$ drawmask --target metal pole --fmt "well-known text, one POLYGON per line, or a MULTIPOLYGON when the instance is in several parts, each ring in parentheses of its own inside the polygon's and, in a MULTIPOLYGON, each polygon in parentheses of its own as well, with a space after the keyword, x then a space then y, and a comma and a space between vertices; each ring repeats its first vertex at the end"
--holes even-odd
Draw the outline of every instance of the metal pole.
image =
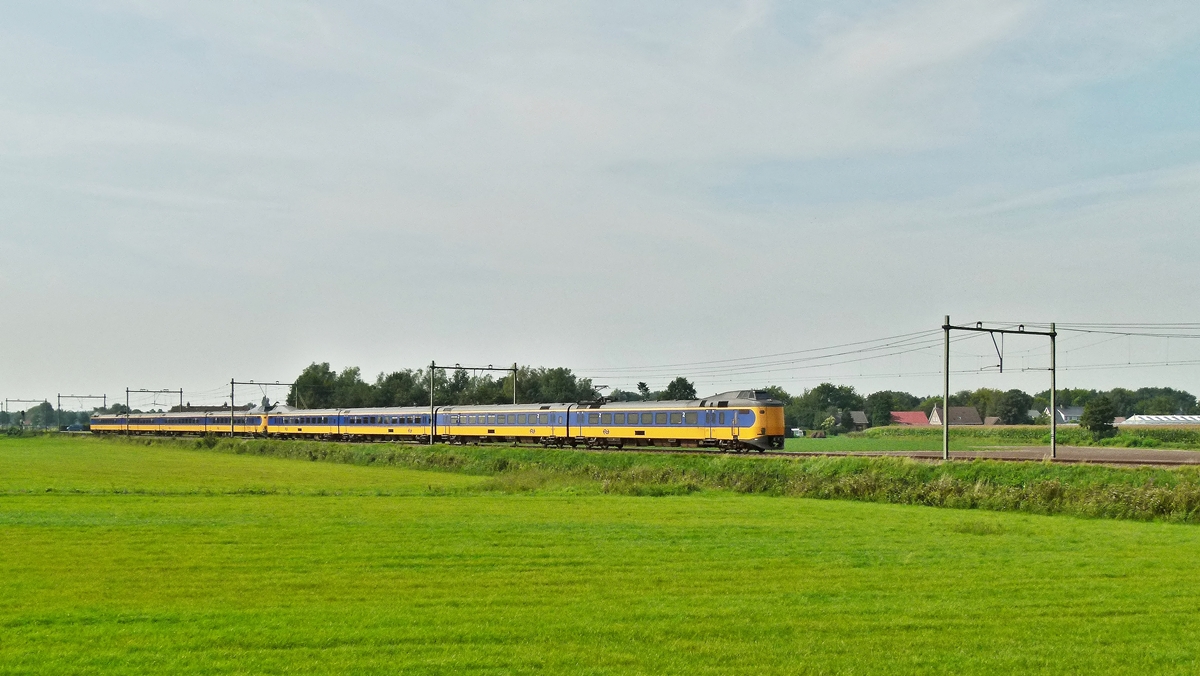
POLYGON ((430 411, 430 429, 429 444, 434 445, 434 436, 436 429, 436 422, 434 402, 434 373, 436 366, 436 362, 432 361, 429 372, 430 411))
POLYGON ((179 392, 180 398, 180 412, 183 412, 184 410, 183 392, 182 387, 179 392))
POLYGON ((1050 362, 1051 382, 1050 403, 1051 425, 1051 459, 1057 458, 1057 437, 1056 439, 1057 425, 1056 394, 1056 332, 1055 323, 1050 323, 1050 329, 1051 351, 1050 362))
POLYGON ((515 405, 518 403, 517 398, 517 380, 518 368, 517 363, 514 362, 513 367, 513 404, 515 405))
POLYGON ((943 441, 943 460, 949 460, 949 398, 950 388, 949 384, 950 378, 950 318, 947 314, 944 318, 944 384, 942 413, 943 441))
POLYGON ((61 428, 61 393, 58 393, 57 397, 56 420, 56 426, 61 428))
POLYGON ((231 438, 234 438, 234 408, 235 386, 235 379, 231 378, 231 389, 230 412, 231 417, 230 426, 231 438))

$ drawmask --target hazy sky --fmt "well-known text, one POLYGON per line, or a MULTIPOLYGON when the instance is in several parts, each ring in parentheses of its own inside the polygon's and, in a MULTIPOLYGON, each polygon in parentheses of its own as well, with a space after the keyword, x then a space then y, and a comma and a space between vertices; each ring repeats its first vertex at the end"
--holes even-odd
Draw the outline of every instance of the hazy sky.
MULTIPOLYGON (((1200 4, 1193 2, 756 2, 392 3, 95 1, 51 3, 10 0, 0 12, 0 283, 5 292, 0 398, 174 387, 219 404, 227 379, 290 379, 312 360, 362 367, 366 375, 429 363, 566 365, 615 387, 664 376, 607 375, 603 368, 695 362, 799 350, 936 328, 948 312, 956 321, 1165 322, 1196 320, 1200 287, 1200 4)), ((796 392, 827 378, 871 390, 939 391, 938 349, 871 362, 740 377, 698 377, 701 392, 776 383, 796 392)), ((1200 359, 1200 340, 1079 338, 1063 345, 1066 365, 1200 359)), ((1071 387, 1170 385, 1200 392, 1200 365, 1063 371, 1059 383, 1071 387)), ((956 375, 955 386, 1044 389, 1044 372, 956 375)), ((990 340, 964 342, 954 358, 963 369, 989 364, 990 340)))

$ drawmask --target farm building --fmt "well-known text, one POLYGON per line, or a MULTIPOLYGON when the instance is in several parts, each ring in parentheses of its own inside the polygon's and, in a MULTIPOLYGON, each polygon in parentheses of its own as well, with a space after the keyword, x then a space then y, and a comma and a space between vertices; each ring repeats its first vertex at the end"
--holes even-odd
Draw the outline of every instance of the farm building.
POLYGON ((893 411, 890 413, 892 425, 913 426, 926 426, 930 424, 928 417, 921 411, 893 411))
POLYGON ((1128 425, 1200 425, 1200 415, 1134 415, 1117 424, 1128 425))
MULTIPOLYGON (((1060 406, 1056 408, 1057 414, 1057 421, 1059 424, 1072 423, 1078 423, 1083 413, 1083 407, 1079 406, 1060 406)), ((1048 407, 1042 413, 1048 416, 1051 414, 1048 407)))
MULTIPOLYGON (((949 425, 982 425, 985 423, 980 416, 978 410, 970 406, 957 407, 951 406, 949 409, 949 425)), ((942 425, 941 408, 936 406, 935 407, 929 418, 929 424, 934 425, 942 425)))
POLYGON ((864 411, 851 411, 850 413, 851 423, 854 431, 862 431, 868 428, 870 425, 869 419, 864 411))

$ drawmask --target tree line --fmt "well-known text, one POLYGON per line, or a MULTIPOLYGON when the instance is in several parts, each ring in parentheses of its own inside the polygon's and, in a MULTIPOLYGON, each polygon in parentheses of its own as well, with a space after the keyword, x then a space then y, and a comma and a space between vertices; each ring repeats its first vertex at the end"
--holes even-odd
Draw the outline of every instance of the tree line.
MULTIPOLYGON (((861 395, 853 387, 824 383, 793 397, 780 388, 765 388, 785 404, 785 418, 789 426, 810 429, 829 428, 831 417, 835 425, 843 429, 850 428, 850 411, 865 411, 871 427, 891 424, 891 411, 920 411, 927 416, 942 403, 942 395, 920 397, 906 392, 882 391, 861 395)), ((1113 416, 1191 414, 1200 414, 1197 398, 1188 392, 1169 388, 1140 388, 1136 390, 1116 388, 1107 391, 1076 389, 1056 389, 1056 403, 1060 406, 1084 406, 1101 399, 1111 405, 1113 416)), ((950 395, 949 406, 970 406, 976 409, 981 418, 998 417, 1000 424, 1020 424, 1049 423, 1048 415, 1043 414, 1050 406, 1050 390, 1031 395, 1015 388, 1005 391, 989 388, 959 391, 950 395)))
POLYGON ((42 402, 22 411, 0 411, 0 427, 25 427, 39 429, 53 429, 59 426, 89 425, 93 411, 60 411, 55 409, 54 405, 47 402, 42 402))
MULTIPOLYGON (((313 363, 298 376, 287 398, 287 405, 302 408, 346 408, 380 406, 429 406, 429 369, 407 369, 381 374, 368 383, 357 366, 335 371, 328 362, 313 363)), ((885 390, 862 395, 853 386, 823 383, 794 396, 779 386, 762 387, 785 405, 786 425, 806 429, 851 428, 851 411, 864 411, 871 426, 890 425, 892 411, 920 411, 927 416, 943 402, 941 396, 920 396, 901 391, 885 390)), ((1083 406, 1100 396, 1111 402, 1115 415, 1200 413, 1196 397, 1187 392, 1168 388, 1113 389, 1106 391, 1075 389, 1058 389, 1057 400, 1061 406, 1083 406)), ((950 396, 950 406, 973 406, 982 418, 997 417, 1002 424, 1025 424, 1049 422, 1043 412, 1049 407, 1049 390, 1032 394, 1017 390, 979 389, 958 391, 950 396)), ((489 372, 473 372, 469 369, 435 369, 434 374, 434 405, 501 404, 513 402, 513 375, 495 377, 489 372)), ((569 368, 519 367, 516 380, 518 403, 565 403, 595 400, 601 396, 590 379, 578 377, 569 368)), ((643 381, 632 391, 617 389, 605 395, 611 401, 691 400, 698 397, 695 385, 682 375, 660 390, 653 390, 643 381)))
MULTIPOLYGON (((407 406, 428 406, 430 402, 429 369, 408 369, 379 374, 372 383, 364 380, 360 367, 348 367, 336 372, 328 362, 313 363, 297 376, 285 402, 295 408, 341 408, 407 406)), ((433 370, 433 403, 437 406, 514 403, 512 374, 496 377, 491 373, 462 368, 445 369, 439 368, 433 370)), ((516 370, 516 402, 521 403, 567 403, 596 400, 601 396, 590 379, 577 377, 570 369, 523 366, 516 370)), ((680 399, 696 399, 696 390, 690 381, 680 376, 663 390, 654 392, 643 382, 638 384, 636 393, 616 389, 607 395, 608 400, 622 401, 680 399)))

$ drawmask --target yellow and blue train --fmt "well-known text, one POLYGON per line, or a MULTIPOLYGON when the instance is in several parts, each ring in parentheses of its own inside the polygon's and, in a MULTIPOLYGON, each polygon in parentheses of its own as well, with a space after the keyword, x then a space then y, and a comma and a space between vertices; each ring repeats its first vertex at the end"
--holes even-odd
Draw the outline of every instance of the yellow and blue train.
POLYGON ((763 391, 745 390, 722 393, 705 399, 680 401, 612 402, 604 400, 574 404, 458 405, 429 408, 403 407, 235 412, 231 419, 230 412, 97 415, 92 418, 91 430, 98 434, 167 435, 223 435, 358 441, 389 441, 460 443, 505 442, 556 446, 621 448, 633 446, 709 447, 727 450, 768 450, 784 447, 784 405, 763 391))

